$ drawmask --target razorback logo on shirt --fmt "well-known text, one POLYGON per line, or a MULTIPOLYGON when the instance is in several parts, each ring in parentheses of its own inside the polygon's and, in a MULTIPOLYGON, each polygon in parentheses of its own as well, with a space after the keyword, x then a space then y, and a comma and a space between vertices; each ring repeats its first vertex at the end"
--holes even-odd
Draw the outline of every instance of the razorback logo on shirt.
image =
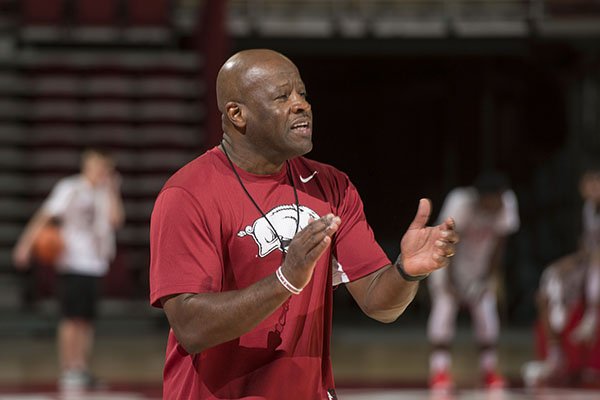
POLYGON ((289 243, 295 235, 297 226, 299 231, 307 226, 310 218, 315 219, 320 219, 319 215, 307 206, 299 206, 299 222, 298 219, 298 213, 296 209, 296 205, 291 205, 283 205, 277 206, 264 215, 267 217, 260 217, 252 224, 237 233, 238 237, 252 236, 258 246, 258 256, 264 257, 276 249, 280 249, 280 237, 284 245, 284 249, 288 249, 289 243))

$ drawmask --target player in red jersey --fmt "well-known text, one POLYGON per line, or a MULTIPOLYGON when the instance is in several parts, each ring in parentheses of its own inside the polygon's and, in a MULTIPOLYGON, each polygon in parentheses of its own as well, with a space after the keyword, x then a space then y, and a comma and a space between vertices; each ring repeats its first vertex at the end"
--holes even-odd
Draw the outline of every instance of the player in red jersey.
POLYGON ((544 360, 525 363, 523 369, 524 383, 529 386, 558 385, 570 385, 586 379, 586 375, 596 375, 596 380, 600 370, 600 177, 600 169, 590 169, 582 175, 580 183, 580 192, 584 201, 582 216, 583 230, 580 247, 577 252, 566 256, 550 264, 542 273, 538 295, 539 322, 537 329, 538 352, 544 360))
POLYGON ((457 241, 452 218, 434 227, 426 227, 431 207, 428 200, 420 200, 418 213, 401 241, 401 257, 392 264, 377 244, 365 217, 360 196, 346 175, 334 168, 302 157, 312 149, 312 109, 306 98, 306 90, 295 65, 285 56, 270 50, 247 50, 232 56, 220 70, 217 80, 218 107, 222 111, 223 142, 191 162, 171 177, 157 198, 151 221, 151 256, 150 277, 152 305, 163 307, 171 326, 164 371, 164 399, 336 399, 330 359, 330 342, 333 286, 344 283, 365 313, 382 322, 393 322, 414 298, 419 282, 432 271, 446 266, 457 241))

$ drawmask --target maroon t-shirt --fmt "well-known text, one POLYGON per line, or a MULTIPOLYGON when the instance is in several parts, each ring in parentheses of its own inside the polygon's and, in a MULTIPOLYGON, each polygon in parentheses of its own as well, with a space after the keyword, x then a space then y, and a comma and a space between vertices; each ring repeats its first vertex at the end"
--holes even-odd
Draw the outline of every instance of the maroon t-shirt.
POLYGON ((245 288, 273 273, 283 262, 278 235, 286 241, 294 236, 299 215, 299 229, 304 228, 310 220, 331 213, 341 217, 341 224, 330 247, 317 263, 312 279, 299 296, 293 296, 252 331, 234 340, 221 344, 197 354, 188 354, 178 342, 171 329, 167 345, 163 391, 165 399, 329 399, 334 387, 330 357, 332 290, 334 284, 359 279, 390 263, 376 241, 364 215, 361 199, 347 176, 330 166, 301 157, 291 160, 280 172, 270 175, 255 175, 235 167, 247 189, 269 220, 269 224, 244 192, 225 156, 218 148, 213 148, 178 171, 165 185, 156 201, 151 220, 151 235, 150 296, 152 305, 159 307, 161 297, 181 293, 220 292, 245 288), (297 213, 293 189, 289 179, 288 168, 297 190, 300 207, 297 213))

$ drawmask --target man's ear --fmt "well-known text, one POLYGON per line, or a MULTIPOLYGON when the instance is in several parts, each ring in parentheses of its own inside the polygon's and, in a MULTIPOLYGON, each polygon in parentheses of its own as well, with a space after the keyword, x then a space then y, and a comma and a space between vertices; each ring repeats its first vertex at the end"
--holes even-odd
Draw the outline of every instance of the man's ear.
POLYGON ((244 112, 243 107, 239 103, 233 102, 228 102, 225 107, 227 117, 231 123, 235 126, 240 129, 244 128, 246 124, 244 112))

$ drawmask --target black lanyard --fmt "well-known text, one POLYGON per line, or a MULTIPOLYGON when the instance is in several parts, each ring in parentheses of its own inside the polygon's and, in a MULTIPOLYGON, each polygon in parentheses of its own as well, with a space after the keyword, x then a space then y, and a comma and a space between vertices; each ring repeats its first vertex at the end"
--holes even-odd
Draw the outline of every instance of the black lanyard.
MULTIPOLYGON (((286 252, 286 248, 289 244, 289 241, 285 241, 278 233, 275 228, 249 192, 245 186, 226 150, 224 142, 222 140, 221 146, 226 157, 236 177, 242 188, 255 207, 264 218, 273 230, 273 232, 278 236, 280 250, 285 254, 286 252)), ((297 192, 294 181, 291 174, 291 167, 288 161, 286 159, 286 165, 287 175, 292 185, 295 199, 295 204, 297 215, 296 229, 294 235, 297 234, 299 227, 299 201, 297 192)))

